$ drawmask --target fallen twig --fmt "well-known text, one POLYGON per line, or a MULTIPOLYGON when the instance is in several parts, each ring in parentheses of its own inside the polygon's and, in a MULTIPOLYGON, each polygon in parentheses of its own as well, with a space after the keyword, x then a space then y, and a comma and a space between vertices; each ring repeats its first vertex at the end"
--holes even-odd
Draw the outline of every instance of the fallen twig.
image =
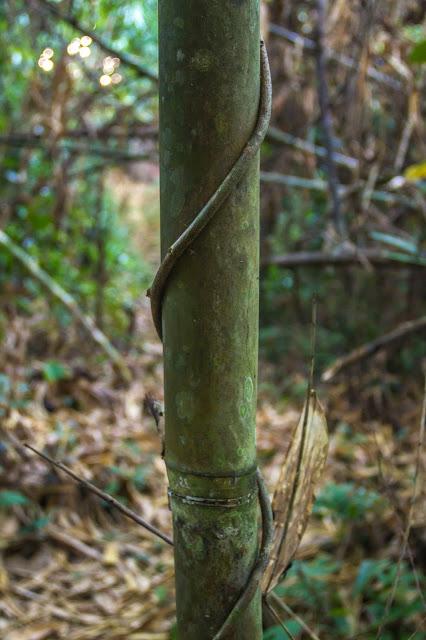
POLYGON ((49 537, 56 542, 71 549, 75 552, 98 562, 102 560, 102 553, 74 537, 62 531, 51 525, 49 525, 45 531, 48 537, 49 537))
POLYGON ((416 320, 404 322, 392 331, 372 341, 357 348, 347 355, 336 360, 334 364, 323 373, 322 378, 323 382, 328 382, 344 369, 358 362, 371 356, 380 350, 387 347, 398 340, 402 339, 409 335, 426 329, 426 315, 416 320))
POLYGON ((92 318, 83 313, 72 296, 68 293, 39 266, 36 261, 14 242, 4 231, 0 230, 0 244, 4 247, 55 297, 65 306, 74 318, 78 321, 88 334, 102 349, 110 359, 123 379, 127 382, 131 381, 132 376, 130 371, 121 355, 104 334, 96 325, 92 318))
POLYGON ((64 464, 51 458, 28 444, 24 445, 47 462, 60 469, 74 480, 115 508, 124 515, 160 538, 169 545, 173 546, 173 540, 154 526, 146 521, 133 511, 118 501, 113 497, 100 489, 88 481, 76 474, 64 464))

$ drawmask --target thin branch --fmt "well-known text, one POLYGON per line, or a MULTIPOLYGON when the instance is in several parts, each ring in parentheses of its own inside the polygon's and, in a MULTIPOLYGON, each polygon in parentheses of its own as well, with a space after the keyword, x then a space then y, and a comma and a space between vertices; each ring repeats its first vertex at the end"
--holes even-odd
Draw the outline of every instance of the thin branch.
POLYGON ((6 249, 26 268, 28 272, 40 282, 50 293, 62 303, 86 331, 92 340, 97 343, 110 359, 123 379, 127 382, 131 381, 132 376, 130 371, 121 355, 118 351, 111 343, 106 336, 96 325, 92 318, 83 313, 72 296, 67 292, 40 267, 35 260, 13 241, 4 231, 0 230, 0 245, 6 249))
POLYGON ((318 97, 320 109, 320 120, 323 133, 326 152, 325 161, 327 171, 328 183, 332 204, 332 209, 331 213, 335 232, 338 238, 343 239, 347 237, 347 230, 341 204, 339 189, 339 182, 334 158, 333 125, 331 112, 326 69, 326 55, 324 42, 325 38, 325 29, 327 0, 316 0, 317 17, 316 32, 316 42, 315 55, 318 97))
POLYGON ((63 13, 55 6, 47 0, 37 0, 37 2, 44 10, 81 33, 88 36, 102 49, 107 53, 115 57, 119 58, 122 63, 133 70, 141 77, 147 78, 154 82, 158 82, 158 76, 132 57, 122 52, 116 50, 94 32, 83 25, 74 17, 63 13))
POLYGON ((315 252, 297 252, 274 256, 267 257, 262 263, 262 267, 270 265, 275 265, 286 268, 329 266, 340 267, 355 265, 361 266, 370 263, 376 266, 380 266, 402 268, 426 268, 426 256, 413 256, 403 253, 386 251, 374 249, 359 249, 355 251, 336 253, 328 253, 319 251, 315 252))
POLYGON ((101 490, 93 484, 79 476, 62 463, 55 460, 26 443, 25 446, 47 462, 58 468, 84 487, 88 490, 96 495, 127 517, 135 522, 161 539, 169 545, 173 546, 172 539, 142 518, 136 513, 115 499, 115 498, 101 490))
POLYGON ((400 172, 405 162, 409 147, 411 138, 415 128, 417 120, 419 119, 419 101, 418 92, 413 90, 408 99, 408 111, 399 146, 396 155, 394 165, 394 169, 396 173, 400 172))
POLYGON ((282 628, 291 640, 295 640, 294 636, 293 635, 281 619, 272 606, 268 601, 266 597, 265 596, 264 601, 264 602, 267 608, 275 620, 282 628))
MULTIPOLYGON (((55 142, 56 146, 62 149, 84 155, 95 156, 110 158, 114 160, 135 162, 150 159, 150 155, 146 153, 132 153, 125 149, 114 148, 96 143, 86 144, 67 139, 62 139, 55 142)), ((48 149, 51 142, 50 140, 42 137, 30 134, 13 134, 11 135, 0 135, 0 145, 21 148, 40 148, 44 150, 48 149)))
POLYGON ((402 562, 407 551, 412 523, 415 505, 419 488, 419 480, 424 442, 424 438, 426 423, 426 375, 425 377, 423 399, 416 455, 414 476, 413 481, 413 488, 407 520, 402 542, 401 550, 399 555, 396 574, 391 591, 387 599, 382 621, 376 635, 376 640, 380 639, 384 627, 395 597, 398 584, 400 579, 402 568, 402 562))
POLYGON ((424 625, 426 621, 426 616, 424 616, 421 620, 414 632, 409 637, 407 640, 415 640, 415 638, 419 632, 423 629, 424 629, 424 625))
MULTIPOLYGON (((267 133, 266 138, 271 141, 288 145, 309 154, 317 155, 318 157, 325 158, 327 154, 327 151, 324 147, 313 144, 305 140, 283 131, 276 127, 270 126, 267 133)), ((334 160, 338 165, 343 166, 353 171, 357 170, 359 166, 359 160, 334 151, 334 160)))
POLYGON ((102 555, 100 551, 90 546, 73 536, 51 525, 50 525, 43 531, 53 540, 62 545, 70 548, 75 552, 79 553, 79 554, 97 561, 102 561, 102 555))
POLYGON ((89 137, 100 140, 102 139, 115 140, 119 140, 135 138, 139 140, 146 139, 154 139, 158 138, 159 129, 156 124, 137 125, 137 123, 129 124, 125 122, 119 124, 118 119, 111 122, 106 123, 98 128, 93 130, 88 128, 72 129, 64 131, 62 137, 75 139, 82 138, 86 140, 89 137))
MULTIPOLYGON (((284 39, 293 44, 298 46, 312 54, 315 52, 316 45, 315 41, 300 35, 279 25, 270 24, 269 29, 271 33, 284 39)), ((378 70, 370 65, 367 70, 367 76, 371 79, 388 86, 397 91, 401 91, 404 85, 398 80, 378 70)), ((357 69, 359 65, 357 61, 328 47, 325 50, 327 58, 334 60, 343 66, 352 69, 357 69)))
POLYGON ((311 190, 324 192, 327 191, 327 182, 321 179, 313 179, 290 175, 283 174, 276 172, 272 172, 260 171, 260 178, 261 182, 279 184, 283 186, 289 187, 302 188, 311 190))
POLYGON ((294 612, 283 600, 279 598, 273 593, 268 595, 268 600, 272 600, 274 605, 282 609, 298 623, 304 630, 312 640, 320 640, 317 634, 305 623, 303 619, 294 612))
MULTIPOLYGON (((260 178, 262 182, 277 184, 286 187, 301 188, 316 191, 327 192, 328 188, 327 181, 320 179, 314 179, 291 175, 283 174, 276 172, 272 172, 260 171, 260 178)), ((370 196, 371 200, 391 204, 399 203, 418 211, 418 204, 412 199, 402 195, 399 195, 380 190, 373 190, 370 196)), ((339 194, 341 198, 351 195, 363 189, 365 182, 360 182, 349 186, 338 184, 339 194)))
MULTIPOLYGON (((395 494, 391 483, 386 478, 383 469, 383 454, 377 437, 377 433, 373 430, 373 435, 375 442, 378 474, 381 487, 388 499, 390 504, 393 508, 396 519, 396 524, 398 532, 402 540, 404 537, 404 531, 403 520, 401 514, 401 505, 395 494)), ((423 594, 422 588, 412 549, 409 543, 407 545, 407 553, 416 583, 416 588, 426 610, 426 594, 423 594)), ((376 623, 375 630, 378 626, 376 623)))
POLYGON ((426 315, 412 321, 408 321, 401 324, 396 328, 390 332, 362 346, 357 348, 347 355, 336 360, 334 364, 325 371, 322 376, 322 381, 327 382, 334 378, 340 372, 350 366, 373 355, 380 350, 388 347, 395 342, 415 333, 425 331, 426 333, 426 315))

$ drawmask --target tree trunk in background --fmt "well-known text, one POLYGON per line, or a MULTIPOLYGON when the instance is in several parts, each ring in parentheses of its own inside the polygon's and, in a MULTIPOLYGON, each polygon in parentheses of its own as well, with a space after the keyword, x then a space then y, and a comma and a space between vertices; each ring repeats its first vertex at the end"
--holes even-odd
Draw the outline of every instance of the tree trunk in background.
MULTIPOLYGON (((244 587, 256 558, 258 541, 256 485, 255 420, 257 375, 258 311, 258 264, 259 170, 257 157, 237 188, 179 262, 169 280, 163 303, 163 324, 165 371, 166 453, 174 526, 178 632, 179 640, 199 640, 214 637, 244 587), (210 506, 198 502, 193 498, 209 499, 210 506)), ((161 205, 161 235, 163 255, 213 193, 240 154, 256 123, 259 97, 259 0, 159 0, 161 205)), ((259 640, 261 636, 261 606, 259 593, 225 638, 259 640)))

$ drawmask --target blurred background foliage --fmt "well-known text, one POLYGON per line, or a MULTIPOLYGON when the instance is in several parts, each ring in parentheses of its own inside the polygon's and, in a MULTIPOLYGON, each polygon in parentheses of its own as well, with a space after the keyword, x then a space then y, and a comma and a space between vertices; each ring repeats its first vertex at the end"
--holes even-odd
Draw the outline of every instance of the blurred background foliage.
MULTIPOLYGON (((161 396, 161 348, 154 336, 145 295, 159 260, 157 53, 157 3, 153 0, 4 0, 0 5, 0 229, 70 295, 83 313, 93 317, 125 360, 137 380, 124 390, 107 359, 59 300, 4 243, 0 243, 0 430, 0 629, 7 640, 50 638, 169 638, 174 629, 170 555, 101 506, 93 504, 49 470, 22 455, 21 442, 29 439, 58 457, 67 457, 107 490, 170 527, 155 432, 140 407, 146 390, 161 396), (74 588, 83 575, 104 586, 87 607, 74 588), (24 567, 32 563, 41 576, 48 566, 58 590, 44 593, 50 586, 29 582, 24 567), (56 608, 40 618, 47 597, 60 608, 64 591, 76 606, 61 618, 56 608), (123 635, 121 619, 132 615, 133 635, 123 635), (58 544, 69 555, 55 555, 58 544), (81 554, 88 564, 74 564, 81 554)), ((425 565, 426 553, 424 495, 412 492, 416 476, 422 473, 417 457, 422 396, 422 363, 426 355, 425 329, 410 332, 321 385, 320 375, 339 357, 407 322, 424 317, 426 305, 426 141, 424 117, 426 42, 424 3, 413 0, 361 0, 350 3, 330 0, 325 21, 326 77, 318 71, 318 17, 315 3, 274 0, 262 3, 262 26, 270 56, 274 89, 273 120, 262 150, 259 452, 271 487, 278 476, 286 445, 306 388, 312 299, 316 294, 319 304, 317 378, 327 405, 332 438, 329 465, 301 551, 276 593, 290 609, 281 612, 287 631, 277 625, 265 631, 265 638, 355 638, 401 640, 425 638, 425 565), (331 135, 339 214, 348 232, 340 238, 333 217, 332 179, 326 149, 331 135), (326 132, 318 95, 327 87, 332 128, 326 132)))

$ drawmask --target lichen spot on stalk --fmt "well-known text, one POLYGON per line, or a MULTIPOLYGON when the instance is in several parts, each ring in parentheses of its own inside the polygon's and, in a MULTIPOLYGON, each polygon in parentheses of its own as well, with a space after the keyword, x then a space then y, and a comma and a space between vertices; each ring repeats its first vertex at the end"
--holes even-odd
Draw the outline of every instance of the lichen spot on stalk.
POLYGON ((243 396, 242 400, 239 405, 239 414, 242 420, 245 422, 250 418, 252 411, 252 402, 254 391, 254 386, 252 378, 248 376, 244 379, 243 388, 243 396))
POLYGON ((189 392, 185 391, 181 391, 176 394, 176 405, 177 409, 178 417, 183 420, 191 420, 194 416, 195 408, 193 395, 189 392))
POLYGON ((213 56, 209 50, 202 49, 197 51, 191 60, 191 66, 195 69, 200 72, 207 72, 211 67, 213 63, 213 56))

